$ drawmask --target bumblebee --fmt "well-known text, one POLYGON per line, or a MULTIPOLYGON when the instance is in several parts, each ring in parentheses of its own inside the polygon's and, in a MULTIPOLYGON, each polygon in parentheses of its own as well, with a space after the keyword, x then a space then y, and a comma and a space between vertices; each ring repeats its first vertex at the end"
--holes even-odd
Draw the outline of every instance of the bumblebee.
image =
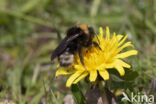
POLYGON ((67 32, 66 36, 61 42, 58 46, 53 52, 51 56, 51 60, 54 60, 57 56, 58 58, 58 60, 60 64, 60 66, 64 67, 68 67, 71 66, 74 61, 75 54, 77 51, 80 59, 81 64, 85 67, 84 60, 83 62, 82 48, 86 47, 90 47, 92 44, 99 47, 100 48, 97 42, 92 41, 93 38, 95 33, 93 28, 88 26, 84 24, 79 24, 81 25, 77 25, 68 29, 67 32))

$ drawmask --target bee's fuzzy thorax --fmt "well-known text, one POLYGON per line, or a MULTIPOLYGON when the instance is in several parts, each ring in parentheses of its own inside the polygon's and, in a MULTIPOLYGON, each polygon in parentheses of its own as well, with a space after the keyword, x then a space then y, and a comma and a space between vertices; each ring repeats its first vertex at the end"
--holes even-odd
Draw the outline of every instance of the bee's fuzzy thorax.
POLYGON ((84 31, 87 35, 89 34, 88 27, 86 24, 81 24, 76 26, 78 27, 84 31))

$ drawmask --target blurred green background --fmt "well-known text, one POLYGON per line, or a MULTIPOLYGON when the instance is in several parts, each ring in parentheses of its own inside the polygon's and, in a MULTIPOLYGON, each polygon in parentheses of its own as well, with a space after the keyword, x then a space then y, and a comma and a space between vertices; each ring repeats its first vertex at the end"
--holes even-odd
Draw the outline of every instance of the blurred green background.
MULTIPOLYGON (((55 74, 57 61, 53 62, 50 61, 50 56, 53 49, 58 45, 60 40, 65 36, 66 29, 77 24, 87 24, 94 27, 98 34, 98 26, 109 26, 112 33, 115 32, 119 34, 129 35, 128 39, 132 41, 135 47, 139 52, 138 56, 134 57, 130 57, 127 62, 132 65, 132 69, 138 72, 138 76, 135 80, 131 80, 132 84, 135 91, 143 91, 147 92, 152 91, 156 91, 156 86, 152 83, 156 83, 155 79, 156 73, 156 0, 0 0, 0 91, 0 100, 6 99, 10 99, 18 102, 21 104, 26 104, 24 103, 33 104, 55 103, 61 104, 64 96, 70 92, 69 88, 65 88, 65 82, 67 77, 61 77, 55 78, 55 74)), ((124 91, 130 90, 127 87, 124 91)))

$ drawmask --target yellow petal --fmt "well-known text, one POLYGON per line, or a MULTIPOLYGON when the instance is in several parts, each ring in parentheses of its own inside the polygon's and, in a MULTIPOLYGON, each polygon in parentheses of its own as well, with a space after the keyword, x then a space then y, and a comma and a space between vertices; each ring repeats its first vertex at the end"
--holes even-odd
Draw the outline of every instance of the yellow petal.
POLYGON ((103 64, 102 64, 96 68, 99 70, 100 69, 104 69, 106 65, 104 62, 103 64))
MULTIPOLYGON (((74 65, 74 68, 80 70, 84 71, 85 69, 83 65, 82 67, 81 63, 80 65, 74 65)), ((82 62, 78 62, 80 63, 82 62)))
POLYGON ((111 50, 112 46, 113 48, 116 42, 116 33, 114 31, 113 36, 109 42, 110 44, 108 45, 110 45, 109 47, 111 50))
POLYGON ((128 68, 132 67, 130 65, 121 60, 117 59, 116 62, 117 65, 120 65, 124 67, 128 68))
POLYGON ((69 77, 66 83, 66 86, 69 87, 70 87, 74 80, 76 80, 83 72, 84 71, 79 71, 75 73, 69 77))
POLYGON ((103 33, 103 28, 101 26, 99 29, 100 34, 100 38, 103 38, 104 32, 103 33))
POLYGON ((120 41, 123 37, 123 35, 119 35, 121 34, 117 35, 117 40, 120 41))
POLYGON ((114 66, 114 64, 112 63, 110 64, 108 64, 104 67, 107 68, 113 68, 114 66))
POLYGON ((59 68, 60 66, 60 64, 56 64, 58 65, 55 67, 59 68))
POLYGON ((110 33, 109 28, 110 27, 106 26, 106 40, 109 40, 110 36, 110 33))
POLYGON ((113 68, 114 66, 114 64, 110 63, 112 64, 106 64, 104 63, 97 67, 98 70, 102 70, 106 68, 113 68))
POLYGON ((122 77, 125 73, 125 71, 122 66, 118 65, 115 66, 115 67, 122 77))
POLYGON ((129 50, 131 51, 124 52, 117 55, 116 58, 125 58, 133 55, 137 55, 138 51, 134 50, 129 50))
POLYGON ((131 43, 132 42, 126 42, 124 45, 117 49, 117 53, 124 49, 124 48, 129 47, 129 46, 134 47, 131 43))
POLYGON ((127 38, 128 36, 127 34, 119 43, 118 45, 120 46, 127 38))
POLYGON ((75 84, 81 80, 81 79, 85 78, 88 74, 88 72, 83 72, 85 73, 81 73, 83 74, 77 78, 77 79, 72 83, 75 84))
POLYGON ((69 70, 62 68, 58 70, 57 70, 55 75, 56 77, 60 75, 65 75, 73 73, 75 71, 73 69, 69 70))
POLYGON ((105 80, 108 80, 109 79, 109 75, 108 71, 104 69, 105 70, 99 70, 99 73, 101 77, 105 80))
POLYGON ((90 74, 89 78, 91 82, 95 81, 97 77, 97 71, 96 70, 92 70, 91 72, 90 70, 90 74))

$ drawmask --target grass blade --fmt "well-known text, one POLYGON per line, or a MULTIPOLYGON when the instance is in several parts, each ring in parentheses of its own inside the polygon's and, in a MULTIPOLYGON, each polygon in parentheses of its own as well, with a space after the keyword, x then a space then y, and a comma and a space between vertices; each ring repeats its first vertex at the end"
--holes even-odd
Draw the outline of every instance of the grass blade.
POLYGON ((74 84, 76 85, 72 85, 71 89, 74 99, 76 103, 77 104, 87 104, 87 102, 80 89, 78 86, 79 85, 74 84))

